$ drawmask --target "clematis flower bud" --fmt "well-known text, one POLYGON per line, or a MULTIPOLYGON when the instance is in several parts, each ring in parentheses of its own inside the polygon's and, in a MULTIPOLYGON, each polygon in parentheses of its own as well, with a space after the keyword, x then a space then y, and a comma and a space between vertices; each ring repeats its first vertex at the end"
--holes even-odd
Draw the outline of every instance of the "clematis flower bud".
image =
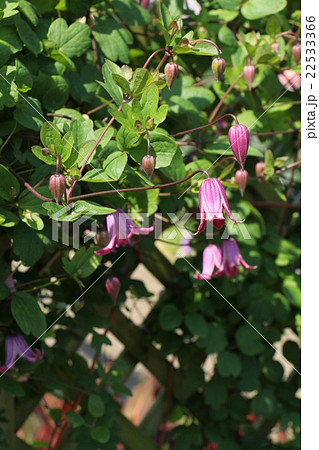
POLYGON ((166 82, 169 89, 171 89, 172 86, 174 82, 178 75, 178 66, 177 64, 173 62, 170 62, 165 65, 164 72, 166 76, 166 82))
POLYGON ((224 73, 226 67, 226 63, 224 59, 217 57, 219 58, 215 58, 212 62, 212 69, 215 76, 217 77, 218 81, 219 81, 221 77, 224 73))
POLYGON ((62 198, 66 188, 66 181, 64 175, 56 173, 52 175, 51 176, 49 180, 49 188, 53 197, 58 205, 58 203, 59 203, 62 198))
POLYGON ((252 84, 254 79, 255 73, 255 68, 253 64, 249 64, 245 66, 243 70, 244 77, 248 85, 249 90, 253 89, 252 88, 252 84))
POLYGON ((256 176, 259 178, 264 176, 264 172, 265 164, 263 161, 261 161, 257 163, 256 164, 255 168, 256 176))
POLYGON ((228 134, 230 145, 235 156, 243 171, 246 159, 249 143, 249 132, 248 128, 244 125, 236 125, 230 127, 228 134))
POLYGON ((142 166, 148 178, 151 179, 155 168, 156 162, 156 160, 154 156, 149 155, 145 155, 142 160, 142 166))
POLYGON ((292 48, 292 52, 294 59, 297 65, 298 64, 300 63, 301 55, 301 45, 299 44, 295 44, 292 48))
POLYGON ((111 299, 114 305, 116 303, 120 289, 120 280, 116 277, 111 277, 106 280, 105 288, 106 287, 107 292, 111 299))
POLYGON ((241 170, 237 170, 235 175, 235 179, 241 193, 241 196, 243 196, 247 183, 248 176, 248 172, 245 170, 239 169, 241 170))

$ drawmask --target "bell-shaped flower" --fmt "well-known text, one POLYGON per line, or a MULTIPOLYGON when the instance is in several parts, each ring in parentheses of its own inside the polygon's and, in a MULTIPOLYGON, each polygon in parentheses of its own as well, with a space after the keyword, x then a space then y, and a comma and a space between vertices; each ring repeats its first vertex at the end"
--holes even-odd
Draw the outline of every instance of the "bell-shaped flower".
POLYGON ((201 275, 197 272, 195 273, 194 278, 202 280, 211 280, 215 267, 218 269, 220 268, 222 260, 222 255, 221 250, 217 245, 210 244, 204 249, 203 256, 203 269, 201 275))
POLYGON ((240 165, 241 168, 243 171, 247 155, 249 143, 249 131, 247 127, 243 125, 236 124, 236 125, 230 127, 228 134, 230 145, 235 157, 240 165))
POLYGON ((108 215, 106 219, 106 223, 109 240, 107 246, 94 252, 98 255, 105 255, 114 252, 121 246, 131 245, 132 246, 136 243, 131 239, 133 235, 147 235, 154 230, 154 224, 150 227, 146 228, 140 227, 133 221, 130 218, 122 209, 118 209, 113 213, 108 215))
POLYGON ((116 277, 109 277, 106 281, 105 285, 107 292, 111 299, 114 305, 116 303, 120 289, 121 283, 120 285, 120 280, 116 277))
POLYGON ((301 86, 301 76, 295 72, 289 70, 285 70, 280 74, 278 74, 278 79, 279 81, 288 91, 293 92, 297 91, 301 86))
POLYGON ((251 266, 246 263, 243 258, 240 252, 239 248, 235 239, 234 238, 230 238, 222 241, 221 247, 222 255, 222 259, 221 264, 219 270, 215 272, 214 276, 218 276, 224 273, 226 277, 236 276, 239 272, 238 267, 241 266, 245 269, 249 270, 253 270, 257 268, 257 266, 251 266))
POLYGON ((43 352, 37 349, 36 348, 36 352, 33 352, 21 334, 17 333, 18 334, 11 334, 6 336, 5 343, 6 359, 4 364, 0 368, 1 373, 6 371, 10 369, 14 366, 17 356, 19 356, 24 359, 32 363, 36 362, 38 360, 43 358, 43 352))
POLYGON ((221 229, 225 223, 225 219, 223 211, 224 208, 230 219, 237 223, 242 223, 243 221, 236 220, 230 210, 228 202, 224 188, 219 180, 215 178, 208 178, 202 182, 199 191, 199 206, 201 217, 201 221, 198 230, 195 234, 196 235, 205 229, 205 222, 207 221, 213 225, 217 229, 221 229))

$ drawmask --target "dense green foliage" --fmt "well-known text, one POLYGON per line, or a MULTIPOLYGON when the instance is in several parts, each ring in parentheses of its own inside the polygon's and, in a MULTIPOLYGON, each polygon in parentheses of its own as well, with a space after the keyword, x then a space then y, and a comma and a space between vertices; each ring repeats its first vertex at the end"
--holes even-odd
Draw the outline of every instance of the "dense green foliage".
POLYGON ((292 55, 293 37, 281 34, 289 30, 299 35, 300 2, 281 0, 205 0, 197 17, 178 0, 157 1, 149 12, 132 0, 95 1, 77 0, 0 0, 0 211, 1 265, 0 310, 0 365, 6 360, 5 340, 8 333, 22 333, 29 345, 43 350, 43 358, 33 363, 21 359, 0 378, 0 448, 40 448, 40 443, 25 443, 14 435, 47 392, 65 400, 68 412, 53 408, 49 412, 56 425, 70 423, 59 449, 115 449, 120 441, 129 449, 156 449, 164 413, 150 415, 148 425, 135 428, 121 415, 117 395, 131 395, 124 383, 138 361, 143 362, 170 394, 168 422, 177 425, 165 434, 166 449, 204 449, 216 442, 219 450, 300 448, 299 382, 299 346, 289 339, 280 350, 294 368, 287 366, 287 377, 280 362, 274 360, 274 343, 279 341, 286 327, 298 336, 300 332, 300 262, 299 215, 300 167, 284 168, 299 160, 300 92, 289 92, 279 83, 277 75, 286 69, 301 73, 292 55), (57 153, 69 188, 75 183, 72 197, 115 189, 143 187, 178 181, 200 168, 223 182, 232 211, 245 220, 243 226, 227 222, 228 233, 236 238, 245 261, 259 268, 228 278, 221 276, 208 282, 192 278, 196 270, 201 271, 203 250, 208 243, 219 244, 224 230, 218 231, 210 241, 202 233, 191 240, 191 252, 184 258, 177 250, 182 237, 169 213, 181 216, 192 213, 185 226, 192 234, 197 231, 198 193, 202 174, 169 188, 94 195, 74 200, 70 207, 33 196, 25 182, 50 201, 49 177, 55 170, 57 153), (85 228, 97 221, 100 226, 116 208, 148 216, 151 224, 155 213, 164 215, 163 230, 158 243, 151 233, 136 244, 104 256, 94 254, 98 247, 92 239, 84 241, 85 228), (232 159, 227 134, 232 120, 174 138, 169 135, 207 124, 219 100, 223 99, 215 117, 231 112, 251 133, 246 169, 250 175, 243 198, 235 181, 237 163, 232 159), (128 291, 138 299, 150 295, 143 283, 129 278, 140 262, 166 287, 141 329, 129 321, 121 312, 128 291), (111 341, 100 331, 108 327, 122 341, 127 351, 107 371, 99 361, 90 373, 90 366, 77 350, 87 335, 92 336, 91 346, 97 354, 111 341), (162 68, 155 70, 165 53, 156 54, 146 68, 142 68, 151 53, 168 45, 180 70, 172 88, 168 90, 162 68), (211 62, 218 55, 215 47, 203 42, 189 46, 184 40, 209 39, 217 43, 228 66, 219 83, 213 76, 211 62), (122 283, 116 313, 105 290, 106 262, 122 283), (223 100, 227 90, 242 72, 249 58, 257 68, 251 92, 241 76, 223 100), (150 181, 141 168, 150 135, 150 154, 156 157, 156 169, 150 181), (273 445, 268 433, 278 424, 289 431, 289 442, 273 445), (209 354, 217 360, 213 376, 204 373, 203 364, 209 354), (76 247, 72 224, 82 217, 80 245, 76 247), (262 177, 255 176, 255 163, 266 161, 262 177), (115 118, 91 155, 92 150, 111 117, 115 118), (174 370, 165 357, 172 354, 179 368, 174 370), (78 409, 71 406, 85 387, 78 409), (15 287, 11 291, 7 281, 13 278, 15 287), (174 246, 168 236, 175 230, 174 246), (51 219, 59 215, 59 227, 51 219), (253 412, 256 421, 246 419, 253 412))

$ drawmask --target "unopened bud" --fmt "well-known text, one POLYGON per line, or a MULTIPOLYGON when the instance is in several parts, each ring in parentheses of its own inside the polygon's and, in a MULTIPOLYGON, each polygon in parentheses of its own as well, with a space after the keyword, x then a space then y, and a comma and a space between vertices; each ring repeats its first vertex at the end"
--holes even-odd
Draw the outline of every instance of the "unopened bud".
POLYGON ((272 44, 272 48, 275 54, 278 54, 279 50, 279 43, 275 42, 272 44))
POLYGON ((135 127, 138 131, 142 130, 142 122, 140 120, 136 120, 135 123, 135 127))
POLYGON ((51 152, 50 152, 49 148, 42 148, 41 151, 43 156, 50 156, 51 152))
POLYGON ((149 155, 145 155, 142 160, 142 166, 148 178, 151 179, 152 176, 155 168, 156 162, 156 160, 154 156, 149 155))
POLYGON ((177 21, 173 20, 169 25, 168 27, 168 31, 171 31, 173 35, 174 34, 178 33, 180 30, 180 23, 177 21))
POLYGON ((106 229, 103 228, 99 230, 96 235, 96 241, 98 246, 102 248, 106 247, 108 245, 109 241, 109 235, 106 229))
POLYGON ((215 76, 217 77, 218 81, 219 81, 221 77, 224 73, 226 67, 226 63, 224 59, 219 57, 217 58, 215 58, 212 62, 212 69, 215 76))
POLYGON ((169 89, 171 89, 172 86, 174 82, 178 75, 178 66, 177 64, 173 62, 170 62, 165 65, 164 72, 166 76, 166 82, 169 89))
POLYGON ((264 176, 264 172, 265 164, 263 161, 261 161, 257 163, 255 167, 256 176, 259 178, 259 177, 263 177, 264 176))
POLYGON ((236 124, 236 125, 230 127, 228 134, 229 138, 230 145, 235 157, 243 171, 245 163, 249 144, 249 131, 247 127, 243 125, 236 124))
POLYGON ((63 194, 65 193, 66 185, 66 181, 64 175, 55 173, 57 174, 52 174, 49 180, 49 188, 54 199, 55 199, 56 203, 59 203, 62 198, 63 194))
POLYGON ((118 278, 116 277, 111 277, 106 280, 105 288, 106 287, 107 292, 111 299, 114 305, 116 303, 120 289, 120 282, 118 278))
POLYGON ((189 40, 186 38, 185 38, 181 40, 180 45, 181 47, 188 48, 189 44, 189 40))
POLYGON ((250 64, 249 64, 245 66, 243 70, 244 77, 248 85, 248 89, 251 90, 252 88, 252 84, 254 79, 255 73, 255 69, 254 65, 250 64))
POLYGON ((146 126, 147 131, 148 130, 152 130, 154 127, 154 118, 150 118, 148 115, 145 122, 146 126))
POLYGON ((296 63, 297 64, 301 63, 300 62, 301 56, 301 45, 299 44, 295 44, 292 49, 293 56, 296 63))
POLYGON ((237 170, 235 175, 235 179, 242 196, 245 190, 247 183, 248 176, 248 172, 245 170, 240 170, 242 169, 238 170, 237 170))

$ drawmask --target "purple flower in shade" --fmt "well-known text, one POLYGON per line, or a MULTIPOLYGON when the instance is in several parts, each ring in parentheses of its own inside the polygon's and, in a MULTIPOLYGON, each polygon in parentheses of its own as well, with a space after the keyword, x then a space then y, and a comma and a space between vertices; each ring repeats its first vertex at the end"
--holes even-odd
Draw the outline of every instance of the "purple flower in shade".
POLYGON ((225 223, 225 219, 223 209, 224 208, 230 219, 237 223, 241 223, 244 221, 239 221, 234 218, 230 210, 228 202, 224 188, 219 180, 215 178, 208 178, 202 182, 199 191, 199 207, 201 215, 201 221, 198 230, 195 234, 196 235, 205 229, 205 221, 209 222, 217 229, 221 229, 225 223))
POLYGON ((226 240, 223 240, 221 245, 222 259, 221 264, 219 270, 215 272, 214 276, 218 276, 224 273, 226 277, 236 276, 239 272, 237 266, 241 266, 245 269, 252 270, 257 268, 257 266, 251 266, 246 263, 243 258, 240 252, 239 248, 235 239, 234 238, 230 238, 226 240))
POLYGON ((114 213, 107 215, 106 222, 107 230, 109 237, 109 241, 107 246, 99 250, 95 251, 95 254, 100 255, 105 255, 116 251, 115 249, 120 247, 128 245, 133 246, 136 242, 130 239, 134 235, 146 235, 154 230, 154 223, 151 227, 147 228, 140 227, 132 221, 128 215, 121 209, 117 209, 114 213))
POLYGON ((106 281, 105 287, 106 287, 107 292, 111 299, 114 305, 116 303, 120 289, 121 283, 120 285, 120 280, 116 277, 109 277, 106 281))
POLYGON ((244 125, 235 124, 237 125, 230 127, 228 134, 230 145, 235 156, 242 170, 244 169, 249 143, 249 129, 244 125))
POLYGON ((43 352, 37 349, 36 348, 36 353, 33 352, 21 334, 12 334, 6 336, 5 345, 6 355, 6 359, 4 365, 0 366, 0 372, 4 372, 10 369, 14 366, 15 362, 17 356, 20 356, 28 361, 33 363, 38 360, 43 358, 43 352))
POLYGON ((197 272, 195 273, 194 278, 202 280, 209 280, 212 278, 213 272, 215 268, 219 269, 221 265, 222 259, 222 255, 221 250, 218 246, 210 244, 205 249, 203 253, 203 270, 201 274, 197 272))

